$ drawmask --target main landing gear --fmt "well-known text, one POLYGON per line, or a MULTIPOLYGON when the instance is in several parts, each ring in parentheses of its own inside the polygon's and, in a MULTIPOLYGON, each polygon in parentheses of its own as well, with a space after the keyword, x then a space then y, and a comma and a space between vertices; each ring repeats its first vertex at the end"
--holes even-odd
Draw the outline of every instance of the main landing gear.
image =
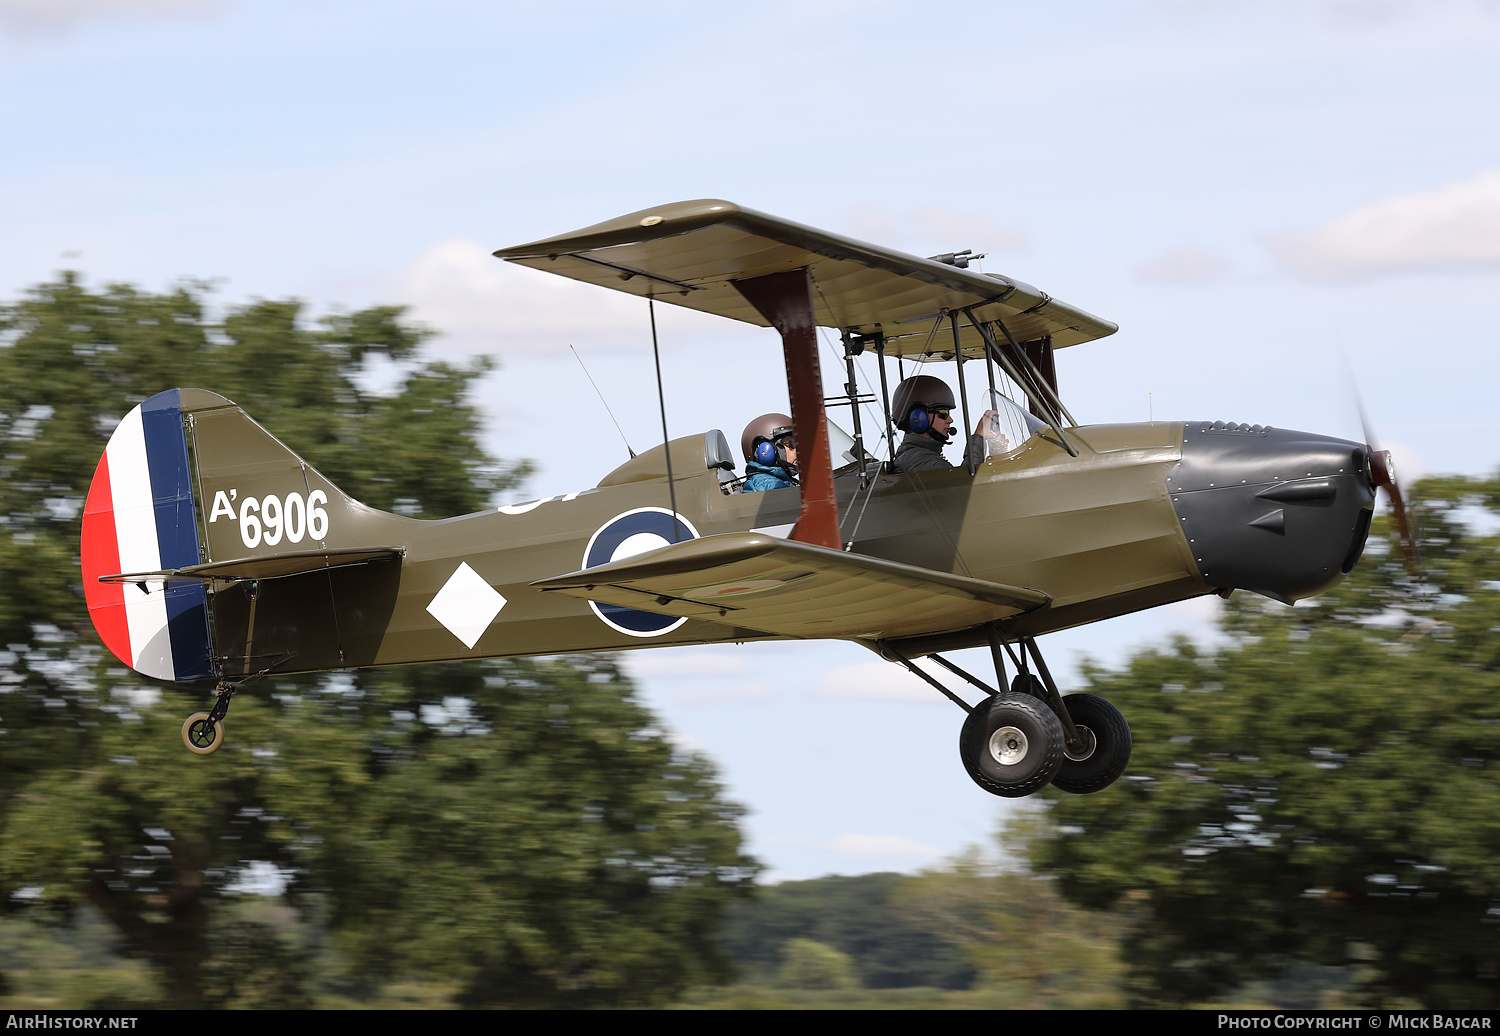
POLYGON ((928 656, 988 695, 977 705, 968 705, 888 644, 882 645, 886 657, 898 662, 966 710, 968 714, 960 733, 960 756, 970 777, 984 790, 1003 797, 1026 797, 1050 783, 1064 791, 1080 795, 1100 791, 1120 777, 1128 764, 1132 745, 1129 727, 1120 711, 1103 698, 1089 694, 1061 695, 1031 637, 1019 638, 1019 655, 990 628, 990 636, 999 692, 936 654, 928 656), (1006 689, 1006 656, 1019 671, 1006 689))
POLYGON ((224 742, 223 720, 227 712, 230 699, 239 687, 226 680, 221 680, 215 690, 215 701, 210 711, 195 713, 186 719, 182 728, 182 737, 185 747, 195 755, 206 756, 215 753, 224 742))

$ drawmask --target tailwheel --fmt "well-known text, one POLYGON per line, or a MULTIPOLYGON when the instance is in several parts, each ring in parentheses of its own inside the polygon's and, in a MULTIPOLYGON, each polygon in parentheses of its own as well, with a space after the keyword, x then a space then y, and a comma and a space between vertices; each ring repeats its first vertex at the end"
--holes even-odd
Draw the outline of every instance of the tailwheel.
POLYGON ((227 680, 221 680, 215 690, 215 699, 211 711, 195 713, 187 718, 182 727, 182 739, 187 749, 195 755, 206 756, 215 753, 224 742, 223 720, 227 713, 232 696, 243 684, 234 684, 227 680))
POLYGON ((188 750, 196 755, 205 756, 212 754, 222 745, 224 738, 223 724, 221 720, 215 719, 207 712, 199 712, 188 717, 182 728, 183 741, 188 750))
POLYGON ((1062 701, 1078 733, 1077 742, 1064 744, 1064 758, 1052 783, 1061 790, 1076 794, 1086 794, 1099 791, 1111 785, 1122 775, 1128 764, 1132 747, 1131 733, 1123 714, 1107 700, 1091 694, 1078 693, 1065 696, 1062 701))
POLYGON ((960 739, 961 757, 971 778, 986 791, 1004 797, 1023 797, 1041 789, 1053 780, 1063 762, 1064 736, 1061 723, 1045 702, 1028 695, 996 694, 974 708, 964 723, 960 739))

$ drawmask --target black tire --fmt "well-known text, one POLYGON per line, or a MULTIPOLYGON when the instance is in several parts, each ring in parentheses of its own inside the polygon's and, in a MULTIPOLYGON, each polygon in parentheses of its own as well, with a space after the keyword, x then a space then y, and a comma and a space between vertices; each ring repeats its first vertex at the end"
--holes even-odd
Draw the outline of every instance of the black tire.
POLYGON ((1029 695, 1037 698, 1045 702, 1049 699, 1049 694, 1044 683, 1034 674, 1018 672, 1011 682, 1011 695, 1029 695))
POLYGON ((206 756, 215 753, 223 743, 224 737, 222 721, 210 722, 210 714, 206 712, 199 712, 188 717, 182 728, 182 737, 185 747, 195 755, 206 756))
POLYGON ((1129 727, 1122 713, 1106 700, 1094 695, 1081 693, 1064 696, 1062 700, 1073 722, 1085 744, 1080 752, 1065 744, 1063 761, 1052 783, 1063 791, 1075 794, 1086 794, 1104 790, 1125 772, 1133 746, 1129 727))
POLYGON ((1063 760, 1064 735, 1060 721, 1044 702, 1026 695, 995 695, 979 705, 968 716, 961 731, 960 750, 965 767, 972 779, 987 792, 1004 797, 1022 797, 1036 792, 1052 781, 1063 760))

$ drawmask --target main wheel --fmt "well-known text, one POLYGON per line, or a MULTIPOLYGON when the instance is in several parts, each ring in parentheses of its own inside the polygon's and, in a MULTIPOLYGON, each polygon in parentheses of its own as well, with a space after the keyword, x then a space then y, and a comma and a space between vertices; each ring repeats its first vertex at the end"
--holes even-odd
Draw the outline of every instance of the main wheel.
POLYGON ((1072 694, 1063 697, 1063 702, 1079 734, 1081 745, 1064 745, 1064 759, 1052 783, 1066 792, 1084 794, 1100 791, 1115 782, 1127 767, 1132 747, 1131 732, 1121 712, 1105 699, 1089 694, 1072 694))
POLYGON ((189 716, 182 726, 182 739, 188 750, 196 755, 205 756, 214 753, 223 744, 224 736, 222 720, 210 722, 210 714, 205 711, 189 716))
POLYGON ((1063 761, 1064 735, 1060 721, 1044 702, 1030 696, 1016 695, 995 695, 979 705, 968 716, 961 731, 960 750, 965 767, 973 780, 988 792, 1005 797, 1022 797, 1041 789, 1053 779, 1063 761))

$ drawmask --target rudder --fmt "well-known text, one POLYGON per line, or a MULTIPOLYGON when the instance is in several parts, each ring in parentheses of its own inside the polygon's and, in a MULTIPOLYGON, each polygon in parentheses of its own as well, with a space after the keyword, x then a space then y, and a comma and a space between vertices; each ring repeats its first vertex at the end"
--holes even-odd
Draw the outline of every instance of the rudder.
POLYGON ((207 608, 207 592, 202 582, 132 583, 101 583, 98 577, 125 572, 151 572, 197 565, 202 559, 180 390, 172 389, 154 395, 130 411, 113 432, 97 468, 85 504, 82 524, 81 559, 85 596, 90 616, 106 647, 124 664, 145 675, 168 681, 202 680, 213 677, 207 608))
POLYGON ((104 643, 117 658, 140 673, 164 680, 237 679, 280 667, 285 671, 312 671, 372 662, 394 603, 408 519, 379 512, 352 499, 225 397, 204 389, 180 388, 157 394, 129 412, 111 436, 92 483, 84 512, 82 566, 89 613, 104 643))

